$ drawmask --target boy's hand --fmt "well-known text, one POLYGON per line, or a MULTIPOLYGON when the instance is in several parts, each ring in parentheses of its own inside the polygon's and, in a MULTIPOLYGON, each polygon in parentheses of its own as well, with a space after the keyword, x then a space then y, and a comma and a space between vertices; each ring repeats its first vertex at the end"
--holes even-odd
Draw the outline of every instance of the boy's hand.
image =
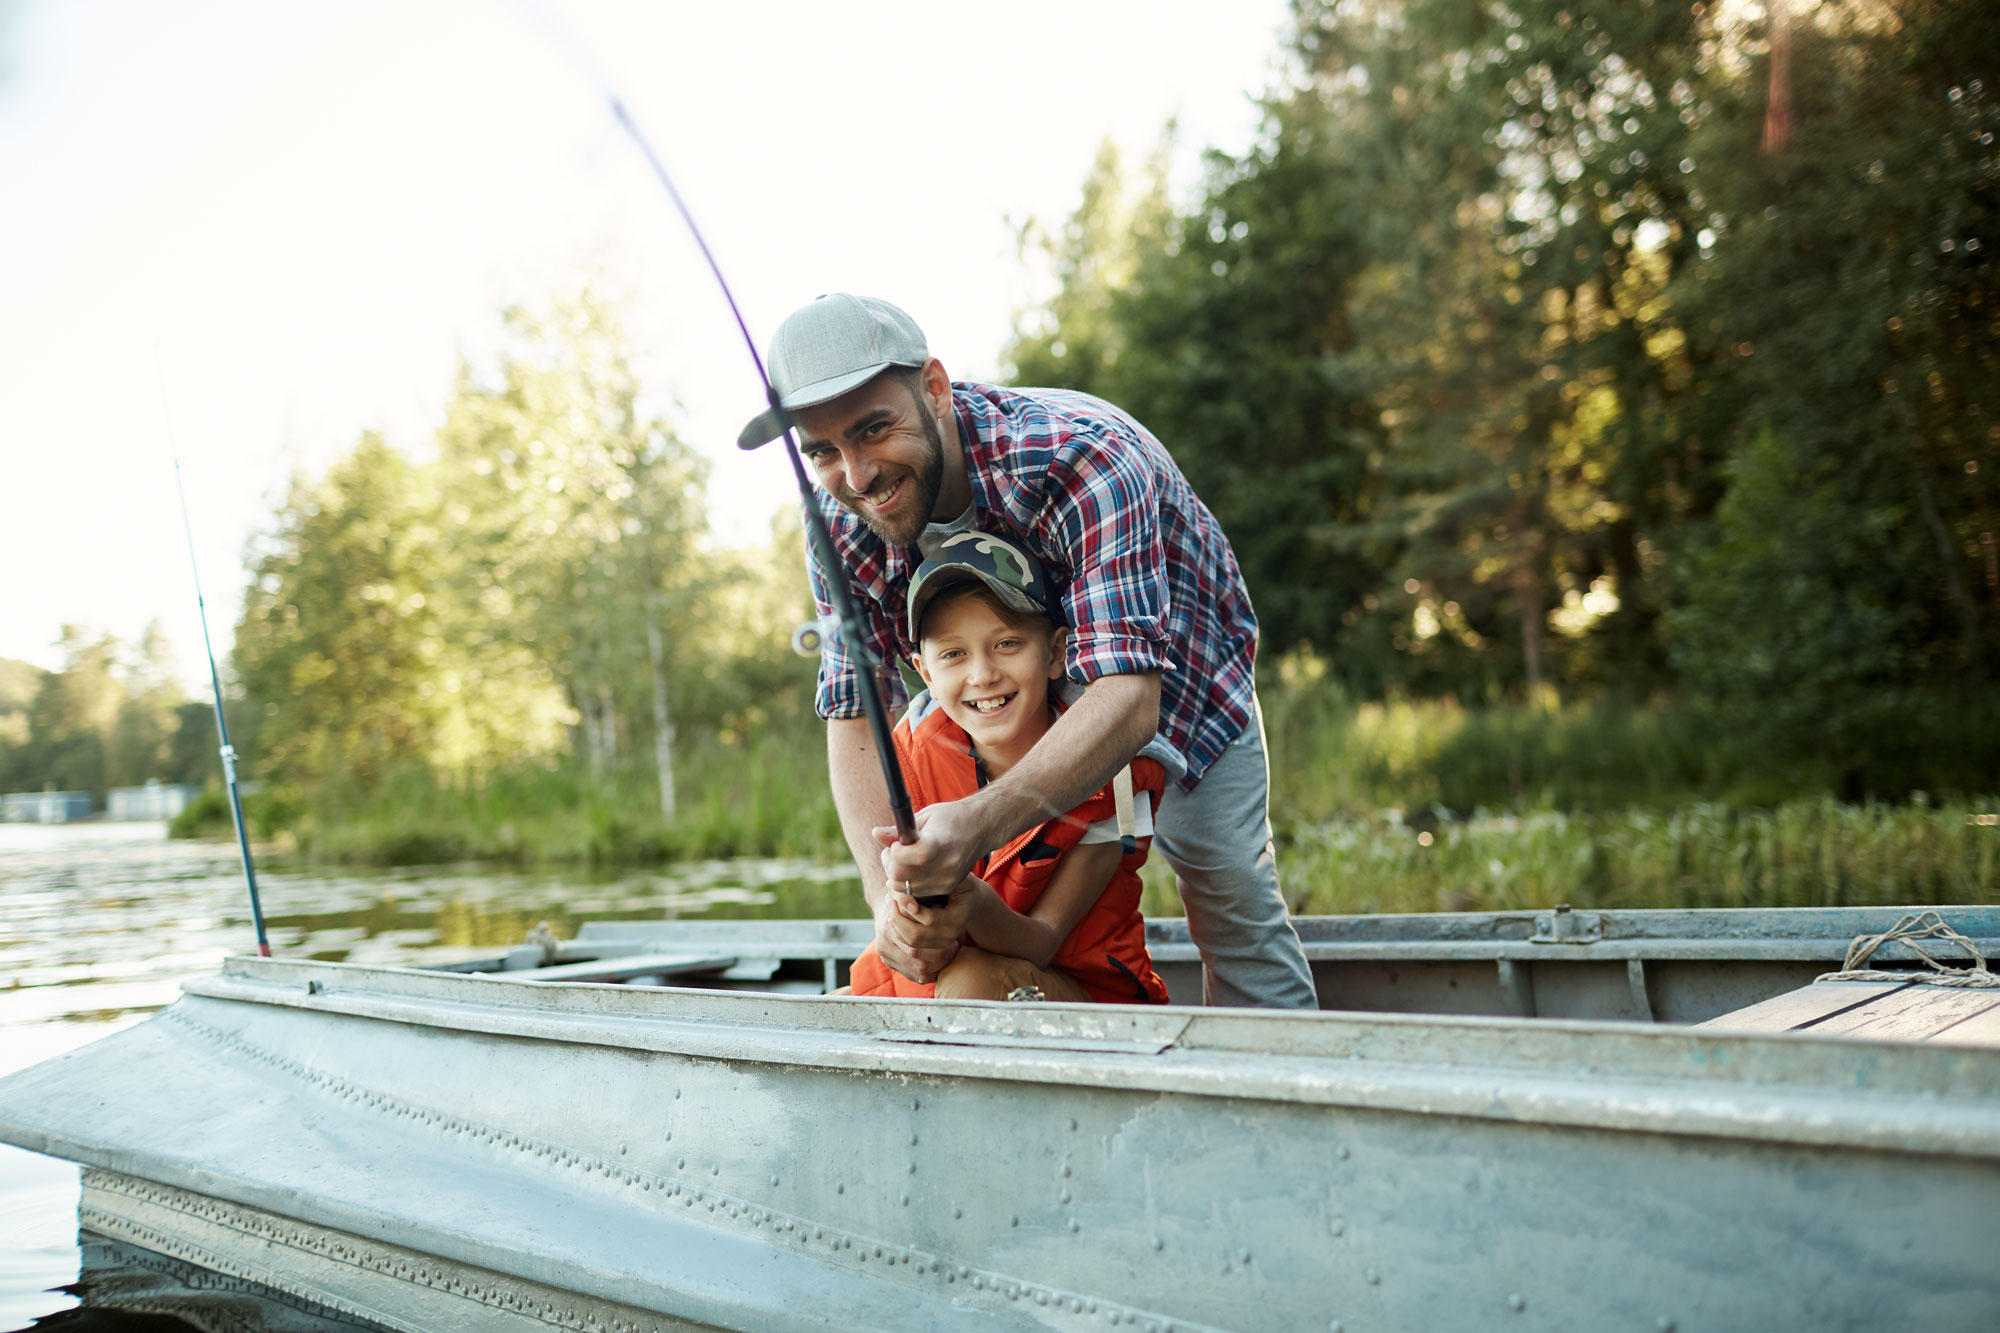
POLYGON ((955 956, 959 947, 959 933, 941 931, 930 923, 931 911, 918 905, 913 897, 892 884, 876 903, 876 945, 879 956, 893 970, 916 982, 931 983, 955 956))
POLYGON ((916 897, 933 897, 955 892, 979 857, 989 850, 988 835, 975 811, 962 801, 934 803, 915 813, 917 841, 908 845, 898 842, 894 827, 875 827, 874 835, 884 848, 882 864, 891 889, 900 888, 916 897))

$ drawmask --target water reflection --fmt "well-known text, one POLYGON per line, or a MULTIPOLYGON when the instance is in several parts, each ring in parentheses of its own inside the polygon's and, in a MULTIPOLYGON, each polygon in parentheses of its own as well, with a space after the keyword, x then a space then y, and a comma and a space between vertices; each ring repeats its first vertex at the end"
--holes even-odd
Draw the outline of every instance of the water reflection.
MULTIPOLYGON (((158 824, 58 827, 0 825, 0 889, 7 907, 0 929, 0 1027, 56 1021, 94 1021, 171 1003, 182 981, 216 970, 226 955, 254 949, 247 899, 232 845, 167 842, 158 824)), ((540 921, 566 939, 588 921, 705 918, 856 916, 864 912, 852 866, 796 860, 739 859, 688 863, 643 873, 526 872, 465 867, 330 872, 272 863, 259 870, 267 928, 274 952, 289 956, 380 965, 448 963, 486 956, 519 941, 540 921)))

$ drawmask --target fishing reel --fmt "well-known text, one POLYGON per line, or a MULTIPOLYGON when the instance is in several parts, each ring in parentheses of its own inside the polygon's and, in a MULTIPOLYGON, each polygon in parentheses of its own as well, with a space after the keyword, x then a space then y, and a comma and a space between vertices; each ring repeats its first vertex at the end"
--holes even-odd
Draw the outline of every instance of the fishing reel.
POLYGON ((828 644, 838 639, 838 623, 833 617, 826 617, 803 623, 793 630, 790 641, 792 652, 803 657, 818 657, 828 644))

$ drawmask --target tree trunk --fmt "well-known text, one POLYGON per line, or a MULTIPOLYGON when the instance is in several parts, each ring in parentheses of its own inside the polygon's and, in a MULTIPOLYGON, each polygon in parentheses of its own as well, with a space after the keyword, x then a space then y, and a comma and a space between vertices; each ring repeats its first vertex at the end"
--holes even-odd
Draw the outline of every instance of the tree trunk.
POLYGON ((1524 549, 1515 567, 1512 581, 1521 623, 1523 656, 1529 700, 1531 704, 1539 699, 1543 683, 1541 653, 1542 612, 1538 592, 1538 585, 1532 565, 1532 554, 1524 549))
POLYGON ((660 809, 664 818, 672 819, 675 813, 676 795, 672 764, 674 729, 669 707, 664 652, 657 603, 649 597, 646 618, 647 640, 653 684, 652 705, 653 710, 655 760, 659 786, 660 809))
POLYGON ((1976 667, 1983 661, 1977 608, 1965 585, 1959 565, 1960 555, 1953 536, 1938 507, 1930 478, 1928 464, 1919 451, 1914 468, 1919 507, 1936 547, 1945 579, 1948 596, 1959 617, 1965 659, 1976 667))
POLYGON ((601 749, 607 764, 616 758, 617 752, 616 712, 611 685, 607 682, 600 682, 598 689, 598 716, 601 733, 601 749))
POLYGON ((574 693, 579 719, 579 729, 584 745, 587 766, 593 777, 602 777, 604 765, 600 734, 593 701, 587 691, 580 688, 574 693))

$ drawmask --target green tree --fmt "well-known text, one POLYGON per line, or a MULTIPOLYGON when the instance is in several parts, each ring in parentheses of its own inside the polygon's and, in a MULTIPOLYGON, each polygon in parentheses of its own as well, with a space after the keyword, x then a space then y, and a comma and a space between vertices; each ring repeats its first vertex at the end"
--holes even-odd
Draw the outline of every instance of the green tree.
POLYGON ((604 773, 635 741, 651 753, 664 811, 674 806, 672 759, 675 682, 697 668, 704 579, 696 557, 703 527, 705 466, 661 421, 642 417, 621 327, 613 314, 588 294, 541 317, 519 309, 508 313, 509 345, 489 383, 465 370, 438 438, 444 518, 456 535, 452 598, 454 637, 476 648, 493 670, 555 682, 565 694, 575 745, 594 772, 604 773))
MULTIPOLYGON (((1856 611, 1849 625, 1787 640, 1797 660, 1771 670, 1851 703, 1888 685, 1942 696, 1991 678, 2000 577, 1993 499, 1997 330, 1993 271, 1996 111, 1981 76, 2000 65, 2000 18, 1931 0, 1821 4, 1776 34, 1759 8, 1596 0, 1306 0, 1297 6, 1290 77, 1268 97, 1260 141, 1240 157, 1213 155, 1200 197, 1126 228, 1102 158, 1056 253, 1060 292, 1019 324, 1017 369, 1112 397, 1155 428, 1231 534, 1262 617, 1267 649, 1310 643, 1351 690, 1497 696, 1548 682, 1646 695, 1681 683, 1724 712, 1764 691, 1731 655, 1754 640, 1782 588, 1856 611), (1769 56, 1789 39, 1789 74, 1769 56)), ((1803 720, 1787 743, 1813 749, 1803 720)))
POLYGON ((438 694, 441 642, 431 597, 440 551, 423 477, 405 456, 370 434, 315 483, 299 476, 254 567, 235 641, 234 667, 246 691, 265 711, 260 748, 267 774, 313 789, 326 780, 368 786, 394 767, 429 761, 440 723, 438 694))

